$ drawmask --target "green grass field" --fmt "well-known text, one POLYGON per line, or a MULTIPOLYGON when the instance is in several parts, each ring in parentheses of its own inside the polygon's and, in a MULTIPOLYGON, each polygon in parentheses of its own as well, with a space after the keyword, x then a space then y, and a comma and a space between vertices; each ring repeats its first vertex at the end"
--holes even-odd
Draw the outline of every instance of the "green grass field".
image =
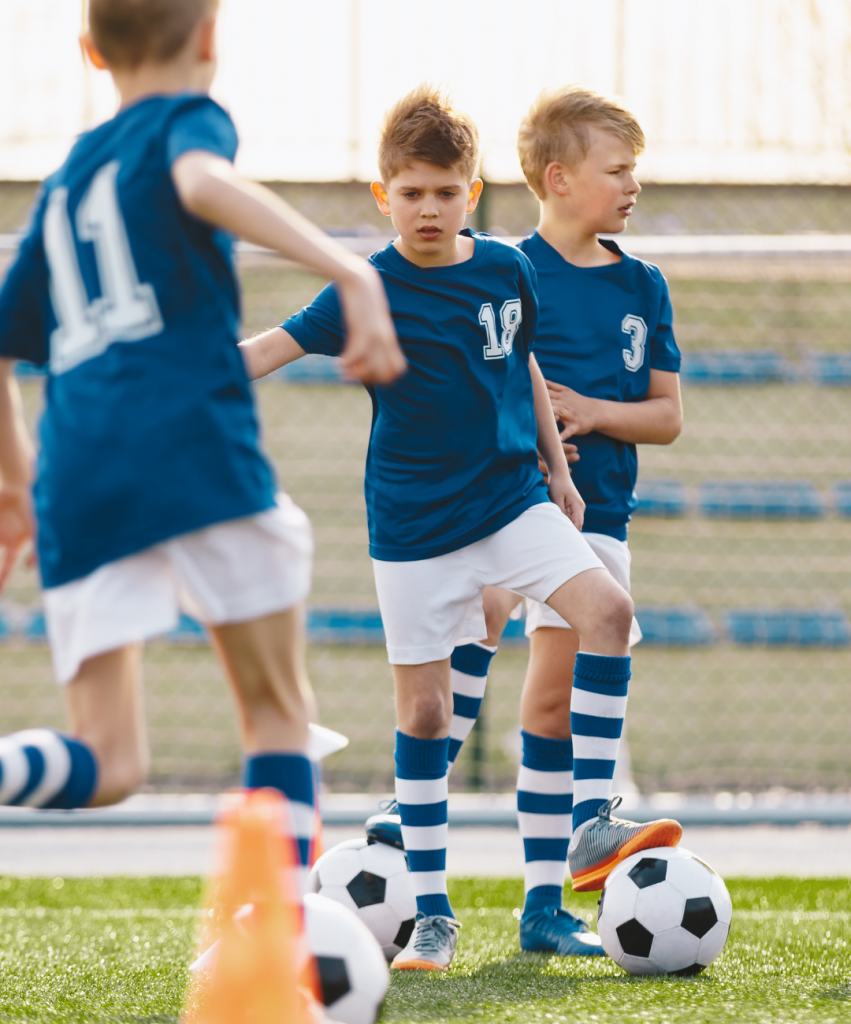
MULTIPOLYGON (((523 899, 520 880, 455 879, 449 886, 453 905, 464 927, 455 964, 446 976, 395 976, 383 1010, 382 1021, 455 1022, 659 1022, 838 1022, 851 1021, 851 888, 849 880, 728 880, 735 909, 731 938, 719 961, 700 976, 686 979, 632 979, 606 959, 581 960, 519 953, 514 912, 523 899)), ((0 1021, 169 1023, 178 1019, 203 889, 199 879, 4 879, 0 879, 0 1021)), ((573 910, 593 918, 595 898, 567 895, 573 910)))

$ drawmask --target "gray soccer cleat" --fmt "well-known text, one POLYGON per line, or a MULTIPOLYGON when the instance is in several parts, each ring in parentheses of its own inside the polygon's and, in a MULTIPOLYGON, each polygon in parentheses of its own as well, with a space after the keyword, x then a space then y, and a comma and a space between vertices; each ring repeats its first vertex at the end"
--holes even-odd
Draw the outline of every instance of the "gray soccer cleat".
POLYGON ((614 796, 600 808, 597 816, 579 826, 574 833, 568 849, 568 860, 574 891, 594 891, 602 889, 607 877, 618 864, 634 853, 651 848, 676 846, 682 835, 682 826, 674 819, 662 819, 646 823, 638 823, 612 817, 610 813, 622 803, 621 796, 614 796))
POLYGON ((460 923, 452 918, 439 915, 427 916, 419 912, 416 917, 415 928, 405 948, 397 954, 391 964, 391 969, 400 970, 418 970, 437 971, 447 970, 454 956, 460 923))

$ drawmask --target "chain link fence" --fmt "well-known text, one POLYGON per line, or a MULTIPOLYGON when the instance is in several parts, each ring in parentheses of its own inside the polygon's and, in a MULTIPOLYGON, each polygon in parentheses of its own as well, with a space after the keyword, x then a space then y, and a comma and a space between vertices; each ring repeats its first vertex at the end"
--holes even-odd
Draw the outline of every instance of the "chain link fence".
MULTIPOLYGON (((851 335, 851 249, 831 253, 738 253, 732 244, 727 253, 653 256, 669 277, 684 365, 685 429, 675 445, 640 450, 642 512, 632 523, 633 592, 648 641, 634 649, 634 675, 627 723, 633 775, 640 791, 847 790, 851 784, 851 629, 851 520, 843 482, 851 481, 851 335)), ((318 544, 311 604, 316 608, 367 609, 377 606, 368 556, 362 478, 370 421, 370 399, 358 385, 269 381, 257 386, 266 442, 285 488, 310 514, 318 544)), ((153 755, 152 787, 162 789, 211 789, 237 782, 239 759, 230 696, 207 646, 155 641, 146 653, 147 702, 153 755)), ((851 231, 851 207, 842 188, 657 186, 645 188, 630 230, 637 235, 696 234, 767 235, 851 231)), ((351 736, 351 746, 326 761, 326 781, 333 791, 391 788, 394 714, 390 671, 380 645, 313 644, 309 664, 324 723, 351 736)), ((24 637, 27 613, 39 600, 33 576, 19 569, 2 601, 9 634, 0 641, 0 720, 3 732, 35 724, 62 724, 62 714, 44 641, 24 637)), ((479 742, 466 745, 452 776, 453 788, 512 789, 516 765, 518 700, 527 661, 524 643, 505 643, 494 662, 479 742)), ((311 299, 323 282, 271 258, 247 255, 241 264, 247 333, 273 325, 311 299)), ((314 219, 340 234, 380 235, 386 228, 363 185, 325 186, 285 185, 278 188, 314 219)), ((483 215, 487 226, 509 235, 521 234, 535 226, 535 204, 522 186, 494 186, 483 215)), ((24 380, 25 399, 32 419, 40 401, 40 382, 24 380)))

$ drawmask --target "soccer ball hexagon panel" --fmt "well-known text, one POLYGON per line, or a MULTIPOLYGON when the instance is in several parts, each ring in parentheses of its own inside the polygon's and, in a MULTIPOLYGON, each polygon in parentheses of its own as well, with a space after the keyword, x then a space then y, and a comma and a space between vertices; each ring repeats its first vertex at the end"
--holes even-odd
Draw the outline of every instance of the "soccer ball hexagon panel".
POLYGON ((404 851, 379 843, 368 843, 366 839, 355 839, 335 846, 318 859, 310 874, 308 888, 312 891, 339 903, 355 913, 377 940, 388 960, 392 959, 406 944, 412 932, 416 915, 416 901, 404 851))
POLYGON ((724 882, 711 867, 682 847, 645 850, 633 855, 612 871, 602 891, 598 913, 598 929, 604 948, 610 957, 631 974, 695 974, 707 967, 720 954, 726 942, 732 917, 732 904, 724 882))

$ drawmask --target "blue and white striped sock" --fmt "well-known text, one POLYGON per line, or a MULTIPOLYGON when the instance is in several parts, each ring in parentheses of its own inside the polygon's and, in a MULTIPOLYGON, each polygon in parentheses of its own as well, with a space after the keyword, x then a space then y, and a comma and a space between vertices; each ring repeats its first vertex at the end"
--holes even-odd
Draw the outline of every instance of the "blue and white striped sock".
POLYGON ((438 915, 454 917, 447 895, 446 872, 448 775, 448 755, 449 739, 421 740, 397 730, 395 753, 396 767, 395 790, 401 818, 401 828, 418 910, 427 916, 438 915))
POLYGON ((485 692, 490 663, 498 648, 488 647, 478 642, 455 647, 451 657, 451 683, 453 694, 453 714, 450 727, 449 758, 450 771, 463 744, 468 737, 478 717, 485 692))
POLYGON ((306 878, 306 870, 309 865, 310 848, 316 823, 315 812, 315 775, 313 763, 303 754, 274 752, 246 757, 244 773, 245 785, 248 789, 267 788, 277 789, 285 795, 291 807, 299 858, 302 868, 303 882, 306 878))
POLYGON ((517 785, 518 824, 525 852, 525 914, 547 907, 561 907, 568 847, 572 832, 573 784, 573 747, 570 739, 556 740, 521 731, 523 750, 517 785))
POLYGON ((98 774, 97 761, 93 752, 85 743, 46 728, 36 728, 21 731, 0 738, 0 805, 24 806, 48 809, 74 809, 88 806, 96 790, 98 774))
POLYGON ((603 656, 581 652, 576 655, 571 703, 571 726, 574 756, 574 784, 573 829, 596 816, 599 808, 611 797, 612 781, 625 715, 630 674, 630 657, 603 656))

